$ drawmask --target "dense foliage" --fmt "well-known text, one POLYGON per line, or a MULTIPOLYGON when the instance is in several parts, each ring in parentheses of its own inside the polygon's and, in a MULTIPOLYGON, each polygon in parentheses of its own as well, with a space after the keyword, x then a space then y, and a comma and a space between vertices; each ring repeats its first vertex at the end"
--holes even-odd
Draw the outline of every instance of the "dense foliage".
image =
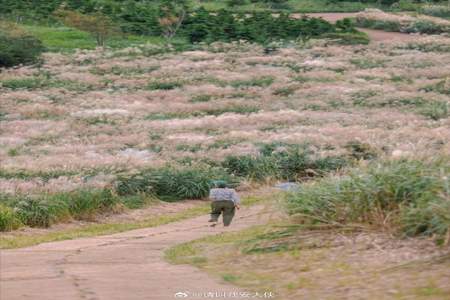
POLYGON ((398 160, 371 164, 368 168, 354 169, 348 176, 327 178, 321 181, 306 185, 288 197, 288 206, 290 214, 297 215, 303 222, 324 223, 341 226, 348 223, 366 223, 376 226, 396 228, 409 235, 426 234, 444 236, 450 228, 449 181, 450 166, 448 158, 440 158, 430 162, 414 160, 398 160))
POLYGON ((228 156, 224 161, 222 165, 228 172, 237 176, 249 178, 255 180, 264 180, 268 178, 288 180, 291 181, 299 180, 310 177, 319 176, 331 171, 342 168, 348 164, 349 160, 344 157, 315 157, 314 152, 308 145, 293 145, 269 144, 262 147, 258 156, 245 155, 237 156, 228 156))
POLYGON ((0 27, 0 67, 10 67, 22 64, 31 64, 37 62, 39 59, 40 55, 44 50, 42 43, 36 38, 15 30, 11 24, 11 27, 1 22, 0 27))
MULTIPOLYGON (((72 11, 72 14, 83 14, 88 18, 99 16, 106 20, 110 19, 122 31, 126 33, 149 35, 161 35, 172 38, 179 31, 188 37, 190 41, 195 42, 203 41, 207 42, 216 41, 245 40, 257 42, 264 42, 268 40, 293 39, 300 37, 305 38, 313 37, 325 33, 332 33, 336 31, 348 31, 341 28, 336 28, 331 24, 321 19, 311 18, 294 19, 285 14, 274 16, 267 12, 236 14, 231 10, 222 10, 215 13, 211 13, 202 8, 195 10, 190 10, 187 1, 158 0, 124 1, 107 0, 65 1, 60 0, 42 1, 18 1, 5 0, 0 5, 0 10, 4 15, 13 16, 17 21, 40 20, 46 19, 52 22, 59 22, 55 12, 61 11, 62 6, 66 12, 72 11)), ((268 7, 273 8, 284 5, 286 1, 250 1, 265 3, 268 7)))
MULTIPOLYGON (((262 43, 271 40, 277 40, 302 38, 306 39, 310 37, 318 36, 325 33, 335 32, 338 29, 330 23, 322 19, 305 17, 300 19, 291 18, 288 14, 282 14, 275 16, 267 12, 262 12, 250 14, 233 14, 231 11, 223 10, 213 14, 203 9, 200 9, 188 17, 183 28, 184 32, 189 38, 191 42, 203 42, 243 40, 262 43)), ((351 30, 354 28, 350 27, 345 30, 351 30)))
POLYGON ((159 169, 146 169, 131 175, 124 175, 119 177, 116 183, 116 190, 121 195, 127 195, 144 194, 153 195, 161 199, 168 201, 173 201, 185 199, 193 199, 206 197, 212 185, 214 180, 224 179, 228 182, 235 182, 236 180, 222 169, 218 168, 194 167, 178 168, 166 167, 159 169))

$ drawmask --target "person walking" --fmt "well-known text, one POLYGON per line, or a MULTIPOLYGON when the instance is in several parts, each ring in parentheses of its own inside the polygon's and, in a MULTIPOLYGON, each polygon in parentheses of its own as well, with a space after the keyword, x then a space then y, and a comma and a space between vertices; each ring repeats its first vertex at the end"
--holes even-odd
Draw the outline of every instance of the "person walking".
POLYGON ((219 217, 222 214, 223 223, 225 227, 228 227, 231 223, 235 214, 235 210, 240 208, 240 199, 235 189, 229 188, 227 187, 227 183, 224 181, 216 181, 214 185, 215 187, 210 190, 209 197, 211 201, 211 219, 208 221, 213 223, 211 226, 213 227, 217 225, 219 217))

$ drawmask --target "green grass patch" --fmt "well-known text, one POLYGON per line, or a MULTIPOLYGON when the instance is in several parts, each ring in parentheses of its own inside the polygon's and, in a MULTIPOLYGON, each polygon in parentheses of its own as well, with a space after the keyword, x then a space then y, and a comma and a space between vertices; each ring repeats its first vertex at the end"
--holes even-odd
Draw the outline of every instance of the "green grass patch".
POLYGON ((17 229, 22 226, 22 223, 12 208, 4 205, 0 203, 0 231, 9 231, 17 229))
POLYGON ((366 45, 370 43, 370 39, 368 35, 366 33, 362 32, 340 32, 336 33, 331 33, 325 34, 320 37, 325 38, 332 40, 335 44, 344 45, 366 45))
MULTIPOLYGON (((192 218, 210 213, 210 204, 207 202, 197 206, 183 210, 174 214, 154 216, 144 220, 124 223, 91 224, 77 228, 57 231, 40 234, 36 234, 30 235, 18 233, 13 235, 4 235, 0 236, 0 249, 22 248, 43 243, 89 237, 106 235, 128 231, 136 229, 155 227, 192 218)), ((242 206, 246 207, 272 200, 275 194, 269 194, 262 196, 242 197, 242 206)), ((0 207, 0 223, 2 219, 1 206, 0 207)))
POLYGON ((202 95, 196 95, 192 97, 189 101, 192 103, 204 102, 208 102, 212 100, 213 98, 213 96, 212 95, 204 94, 202 95))
POLYGON ((317 223, 322 223, 339 226, 354 223, 361 223, 365 225, 392 229, 408 235, 433 235, 444 237, 450 228, 450 207, 448 200, 450 193, 450 159, 446 157, 440 157, 433 160, 398 160, 382 162, 375 162, 366 167, 354 169, 347 176, 339 177, 330 177, 319 181, 304 185, 300 190, 289 195, 287 199, 289 214, 296 215, 304 222, 317 223))
POLYGON ((347 158, 343 157, 315 157, 314 153, 308 145, 300 145, 280 144, 275 143, 271 144, 263 145, 262 144, 259 155, 254 156, 250 155, 230 156, 226 157, 222 165, 228 172, 239 177, 244 177, 258 181, 263 181, 269 178, 293 181, 300 180, 317 176, 321 176, 331 171, 337 170, 346 166, 349 162, 347 158))
POLYGON ((29 235, 19 235, 4 236, 0 237, 0 248, 3 249, 18 248, 30 246, 48 242, 58 241, 105 235, 143 228, 154 227, 191 218, 208 213, 209 207, 207 204, 184 210, 184 211, 171 215, 156 216, 143 221, 125 223, 93 224, 77 228, 67 230, 51 232, 43 234, 29 235))
POLYGON ((176 168, 168 166, 160 169, 145 169, 133 174, 119 176, 116 185, 116 191, 121 195, 134 195, 142 193, 155 196, 165 201, 176 201, 184 199, 200 199, 207 196, 214 180, 225 180, 230 183, 238 183, 238 179, 226 173, 224 169, 209 167, 186 167, 176 168))
POLYGON ((232 81, 229 83, 232 87, 237 88, 259 87, 266 87, 271 85, 275 80, 276 79, 272 76, 264 76, 260 77, 247 80, 238 80, 232 81))
POLYGON ((0 87, 7 88, 13 90, 33 90, 53 88, 64 88, 71 91, 75 91, 80 92, 92 90, 93 86, 84 83, 68 80, 62 80, 52 77, 48 75, 38 75, 36 76, 22 77, 7 79, 0 81, 0 87))
POLYGON ((152 82, 147 85, 147 89, 150 90, 172 90, 177 88, 181 88, 183 85, 181 82, 177 81, 168 81, 166 82, 152 82))
MULTIPOLYGON (((71 28, 65 27, 51 27, 35 25, 24 25, 23 27, 27 32, 41 40, 43 44, 49 51, 56 52, 71 52, 77 49, 86 49, 90 50, 95 49, 97 45, 95 38, 88 33, 71 28)), ((162 44, 166 42, 162 37, 148 36, 124 35, 118 35, 111 38, 106 41, 106 46, 113 48, 123 48, 146 43, 157 44, 162 44)))

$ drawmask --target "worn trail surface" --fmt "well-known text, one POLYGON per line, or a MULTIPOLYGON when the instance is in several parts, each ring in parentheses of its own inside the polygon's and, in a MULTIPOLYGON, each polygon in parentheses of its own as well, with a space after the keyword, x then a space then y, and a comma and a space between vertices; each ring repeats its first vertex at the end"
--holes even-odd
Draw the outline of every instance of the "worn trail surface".
MULTIPOLYGON (((418 38, 416 37, 418 36, 409 34, 397 32, 388 32, 380 30, 376 30, 363 28, 358 28, 358 30, 362 31, 367 33, 372 41, 378 42, 389 41, 411 41, 418 38)), ((312 14, 307 14, 308 16, 315 17, 323 18, 325 20, 333 23, 337 21, 345 18, 349 18, 356 17, 357 13, 310 13, 312 14)), ((302 14, 297 14, 298 18, 302 14)))
POLYGON ((191 299, 206 299, 201 297, 194 297, 191 293, 204 292, 240 292, 238 288, 217 282, 204 273, 193 267, 184 265, 172 265, 166 262, 163 257, 165 249, 180 243, 227 231, 235 231, 255 225, 266 223, 270 215, 262 206, 240 209, 232 227, 225 229, 220 225, 213 229, 207 225, 208 216, 203 216, 154 228, 141 229, 112 235, 48 243, 26 248, 2 251, 0 257, 0 300, 32 299, 37 300, 73 299, 104 300, 114 300, 155 299, 160 300, 173 299, 176 292, 188 292, 191 299))

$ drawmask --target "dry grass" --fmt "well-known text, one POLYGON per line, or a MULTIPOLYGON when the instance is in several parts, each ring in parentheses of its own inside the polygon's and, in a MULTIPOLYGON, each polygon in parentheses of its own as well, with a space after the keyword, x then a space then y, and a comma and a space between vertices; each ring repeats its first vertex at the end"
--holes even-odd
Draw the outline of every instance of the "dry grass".
POLYGON ((74 54, 47 54, 42 68, 24 67, 2 71, 0 75, 0 122, 0 189, 7 193, 35 193, 77 189, 81 187, 101 187, 110 184, 117 172, 149 166, 155 167, 170 162, 207 159, 221 160, 228 154, 255 153, 257 143, 272 142, 311 143, 320 155, 346 154, 346 143, 356 140, 367 144, 388 156, 422 154, 450 153, 449 83, 450 69, 442 67, 450 64, 450 41, 443 37, 419 38, 411 44, 393 43, 342 47, 318 43, 282 49, 273 55, 264 55, 262 47, 250 45, 214 45, 203 50, 174 54, 166 53, 153 56, 137 48, 114 51, 80 51, 74 54), (154 82, 164 83, 164 89, 155 88, 154 82))
POLYGON ((348 230, 300 230, 287 224, 278 224, 260 226, 238 232, 218 235, 175 246, 166 251, 166 259, 177 264, 192 264, 218 278, 260 293, 271 292, 281 299, 448 299, 449 288, 448 281, 450 263, 447 249, 437 249, 431 240, 423 239, 410 239, 400 240, 381 233, 348 230))

